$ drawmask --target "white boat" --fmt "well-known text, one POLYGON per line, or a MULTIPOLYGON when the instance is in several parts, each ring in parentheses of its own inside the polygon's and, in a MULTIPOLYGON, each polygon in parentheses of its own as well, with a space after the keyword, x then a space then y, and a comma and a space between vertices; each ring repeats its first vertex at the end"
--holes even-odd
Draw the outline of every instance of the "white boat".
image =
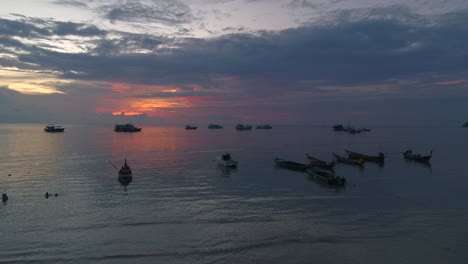
POLYGON ((226 167, 237 167, 238 162, 232 159, 229 153, 225 153, 221 155, 216 157, 216 160, 218 164, 226 167))

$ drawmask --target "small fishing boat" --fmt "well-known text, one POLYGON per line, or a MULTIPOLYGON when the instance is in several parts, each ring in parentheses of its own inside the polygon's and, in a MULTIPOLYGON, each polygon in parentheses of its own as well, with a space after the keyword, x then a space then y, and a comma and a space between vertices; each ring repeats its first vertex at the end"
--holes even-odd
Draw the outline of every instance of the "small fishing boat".
POLYGON ((119 178, 122 177, 132 177, 132 172, 130 166, 129 167, 125 158, 124 167, 123 165, 119 171, 119 178))
POLYGON ((226 167, 237 167, 238 162, 232 159, 230 154, 229 153, 225 153, 221 155, 216 157, 216 160, 218 164, 223 166, 226 167))
POLYGON ((379 152, 377 156, 366 155, 346 150, 346 152, 349 158, 352 159, 362 159, 366 161, 378 162, 382 163, 384 161, 385 155, 381 152, 379 152))
POLYGON ((333 126, 333 130, 336 131, 344 131, 345 129, 343 125, 341 124, 337 124, 333 126))
POLYGON ((314 168, 307 168, 306 170, 308 174, 317 180, 329 184, 327 185, 340 186, 344 186, 346 182, 346 178, 318 169, 314 168))
POLYGON ((363 166, 365 161, 361 158, 357 159, 346 158, 339 155, 335 153, 332 153, 335 158, 336 161, 342 163, 353 165, 363 166))
POLYGON ((335 164, 334 162, 328 162, 320 160, 307 154, 306 155, 310 162, 309 166, 314 167, 318 167, 326 169, 334 169, 332 168, 336 165, 335 164))
POLYGON ((251 130, 252 128, 252 126, 251 125, 237 124, 235 128, 237 129, 235 130, 251 130))
POLYGON ((408 160, 412 160, 422 162, 429 162, 432 156, 432 152, 431 150, 430 155, 422 156, 424 155, 417 154, 412 152, 412 150, 408 150, 403 153, 404 158, 408 160))
POLYGON ((224 127, 218 124, 209 124, 208 127, 208 129, 221 129, 224 127))
POLYGON ((117 132, 140 132, 142 128, 135 127, 133 124, 129 123, 125 124, 116 124, 114 128, 114 131, 117 132))
POLYGON ((64 127, 52 124, 48 124, 44 129, 45 132, 53 132, 51 133, 60 132, 64 132, 64 127))
POLYGON ((279 166, 285 168, 294 170, 303 171, 309 166, 306 164, 299 163, 283 159, 277 157, 277 158, 274 159, 274 162, 279 166))
POLYGON ((185 127, 186 130, 193 130, 197 129, 197 126, 187 125, 185 127))

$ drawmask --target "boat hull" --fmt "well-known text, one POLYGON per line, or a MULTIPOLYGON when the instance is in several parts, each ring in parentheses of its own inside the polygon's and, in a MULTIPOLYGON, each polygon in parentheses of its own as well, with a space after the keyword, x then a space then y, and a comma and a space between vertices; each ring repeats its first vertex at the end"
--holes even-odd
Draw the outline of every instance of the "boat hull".
POLYGON ((429 162, 432 156, 432 150, 430 154, 431 155, 423 156, 419 154, 414 154, 410 151, 407 151, 403 153, 403 155, 404 159, 409 160, 420 162, 429 162))
POLYGON ((344 186, 346 183, 346 178, 335 175, 325 171, 310 168, 306 169, 306 170, 309 175, 316 180, 329 185, 334 186, 344 186))
POLYGON ((288 169, 300 171, 305 171, 308 166, 308 165, 291 161, 282 159, 280 158, 275 158, 274 161, 278 166, 288 169))
POLYGON ((317 167, 325 169, 329 169, 330 170, 334 168, 335 164, 334 162, 326 162, 318 159, 314 157, 310 156, 307 153, 306 155, 310 162, 309 167, 317 167))
POLYGON ((378 162, 381 163, 383 162, 385 157, 383 153, 379 153, 379 155, 377 156, 366 155, 346 150, 346 152, 349 158, 352 159, 362 159, 366 161, 378 162))
POLYGON ((336 161, 342 163, 352 165, 363 166, 365 162, 363 159, 352 159, 343 157, 338 155, 334 153, 333 154, 334 158, 335 156, 336 161))

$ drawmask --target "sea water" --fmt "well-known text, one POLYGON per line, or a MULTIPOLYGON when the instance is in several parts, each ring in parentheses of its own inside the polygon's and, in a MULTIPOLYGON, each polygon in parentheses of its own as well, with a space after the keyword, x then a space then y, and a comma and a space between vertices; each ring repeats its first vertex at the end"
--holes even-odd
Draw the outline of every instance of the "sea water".
POLYGON ((453 127, 378 127, 369 132, 355 135, 332 131, 331 127, 297 126, 275 126, 270 130, 236 131, 233 126, 215 130, 200 126, 197 130, 186 130, 182 127, 144 127, 141 133, 115 133, 112 126, 102 127, 67 125, 64 133, 44 133, 42 125, 5 125, 0 125, 0 192, 9 195, 9 201, 0 204, 0 263, 466 263, 468 243, 468 173, 468 129, 453 127), (346 149, 371 155, 381 152, 388 153, 382 166, 368 162, 361 168, 344 164, 335 165, 335 173, 348 179, 346 188, 332 188, 316 182, 304 172, 292 171, 277 167, 273 161, 275 157, 306 163, 306 154, 331 162, 333 152, 345 155, 346 149), (423 154, 434 153, 430 165, 404 160, 401 153, 408 149, 423 154), (227 151, 239 164, 238 169, 227 169, 216 165, 215 157, 227 151), (119 182, 117 168, 123 165, 125 158, 133 171, 132 182, 119 182), (46 199, 45 192, 53 195, 46 199))

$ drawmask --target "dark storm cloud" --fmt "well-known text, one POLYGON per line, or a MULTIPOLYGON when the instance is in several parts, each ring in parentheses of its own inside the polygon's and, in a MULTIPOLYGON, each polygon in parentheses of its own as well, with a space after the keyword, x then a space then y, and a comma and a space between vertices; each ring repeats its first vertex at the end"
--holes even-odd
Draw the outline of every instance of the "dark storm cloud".
POLYGON ((81 23, 65 22, 55 21, 50 19, 30 18, 19 15, 15 15, 21 19, 17 20, 0 19, 0 36, 6 36, 10 37, 15 36, 29 38, 57 36, 69 36, 71 35, 84 37, 101 36, 105 34, 105 31, 99 29, 95 26, 81 23))
POLYGON ((170 24, 179 24, 191 22, 194 18, 191 8, 181 0, 139 0, 141 1, 132 0, 116 1, 118 0, 98 1, 87 1, 69 0, 67 1, 53 1, 52 3, 59 5, 70 6, 93 10, 106 19, 114 23, 118 21, 129 22, 144 22, 170 24))
MULTIPOLYGON (((240 81, 250 81, 265 80, 262 85, 256 85, 257 94, 263 93, 274 85, 294 90, 311 89, 310 85, 304 85, 303 80, 316 81, 330 85, 357 85, 381 83, 392 79, 417 78, 427 78, 436 74, 447 76, 464 74, 467 70, 468 52, 466 46, 468 42, 468 11, 462 11, 431 18, 415 15, 402 7, 393 7, 387 9, 353 10, 337 13, 331 18, 316 24, 276 32, 263 31, 252 34, 231 34, 211 39, 187 39, 176 40, 133 34, 124 35, 119 39, 102 38, 95 41, 96 47, 87 54, 70 54, 30 47, 25 53, 18 55, 20 62, 37 64, 42 68, 62 72, 65 77, 92 80, 117 80, 145 84, 176 84, 180 85, 197 83, 205 87, 210 87, 210 80, 215 76, 234 76, 240 81), (142 53, 131 52, 139 49, 145 49, 142 53)), ((35 27, 13 23, 15 27, 23 27, 29 32, 40 32, 35 27)), ((9 40, 14 47, 22 45, 7 38, 0 41, 5 46, 9 40)), ((240 85, 240 89, 247 89, 240 85)), ((67 32, 76 32, 71 29, 67 32)))
POLYGON ((147 3, 135 1, 127 1, 121 4, 114 4, 102 6, 99 9, 105 14, 104 16, 111 21, 144 22, 157 22, 171 24, 189 23, 194 18, 191 11, 190 7, 182 2, 175 0, 157 1, 147 3))

